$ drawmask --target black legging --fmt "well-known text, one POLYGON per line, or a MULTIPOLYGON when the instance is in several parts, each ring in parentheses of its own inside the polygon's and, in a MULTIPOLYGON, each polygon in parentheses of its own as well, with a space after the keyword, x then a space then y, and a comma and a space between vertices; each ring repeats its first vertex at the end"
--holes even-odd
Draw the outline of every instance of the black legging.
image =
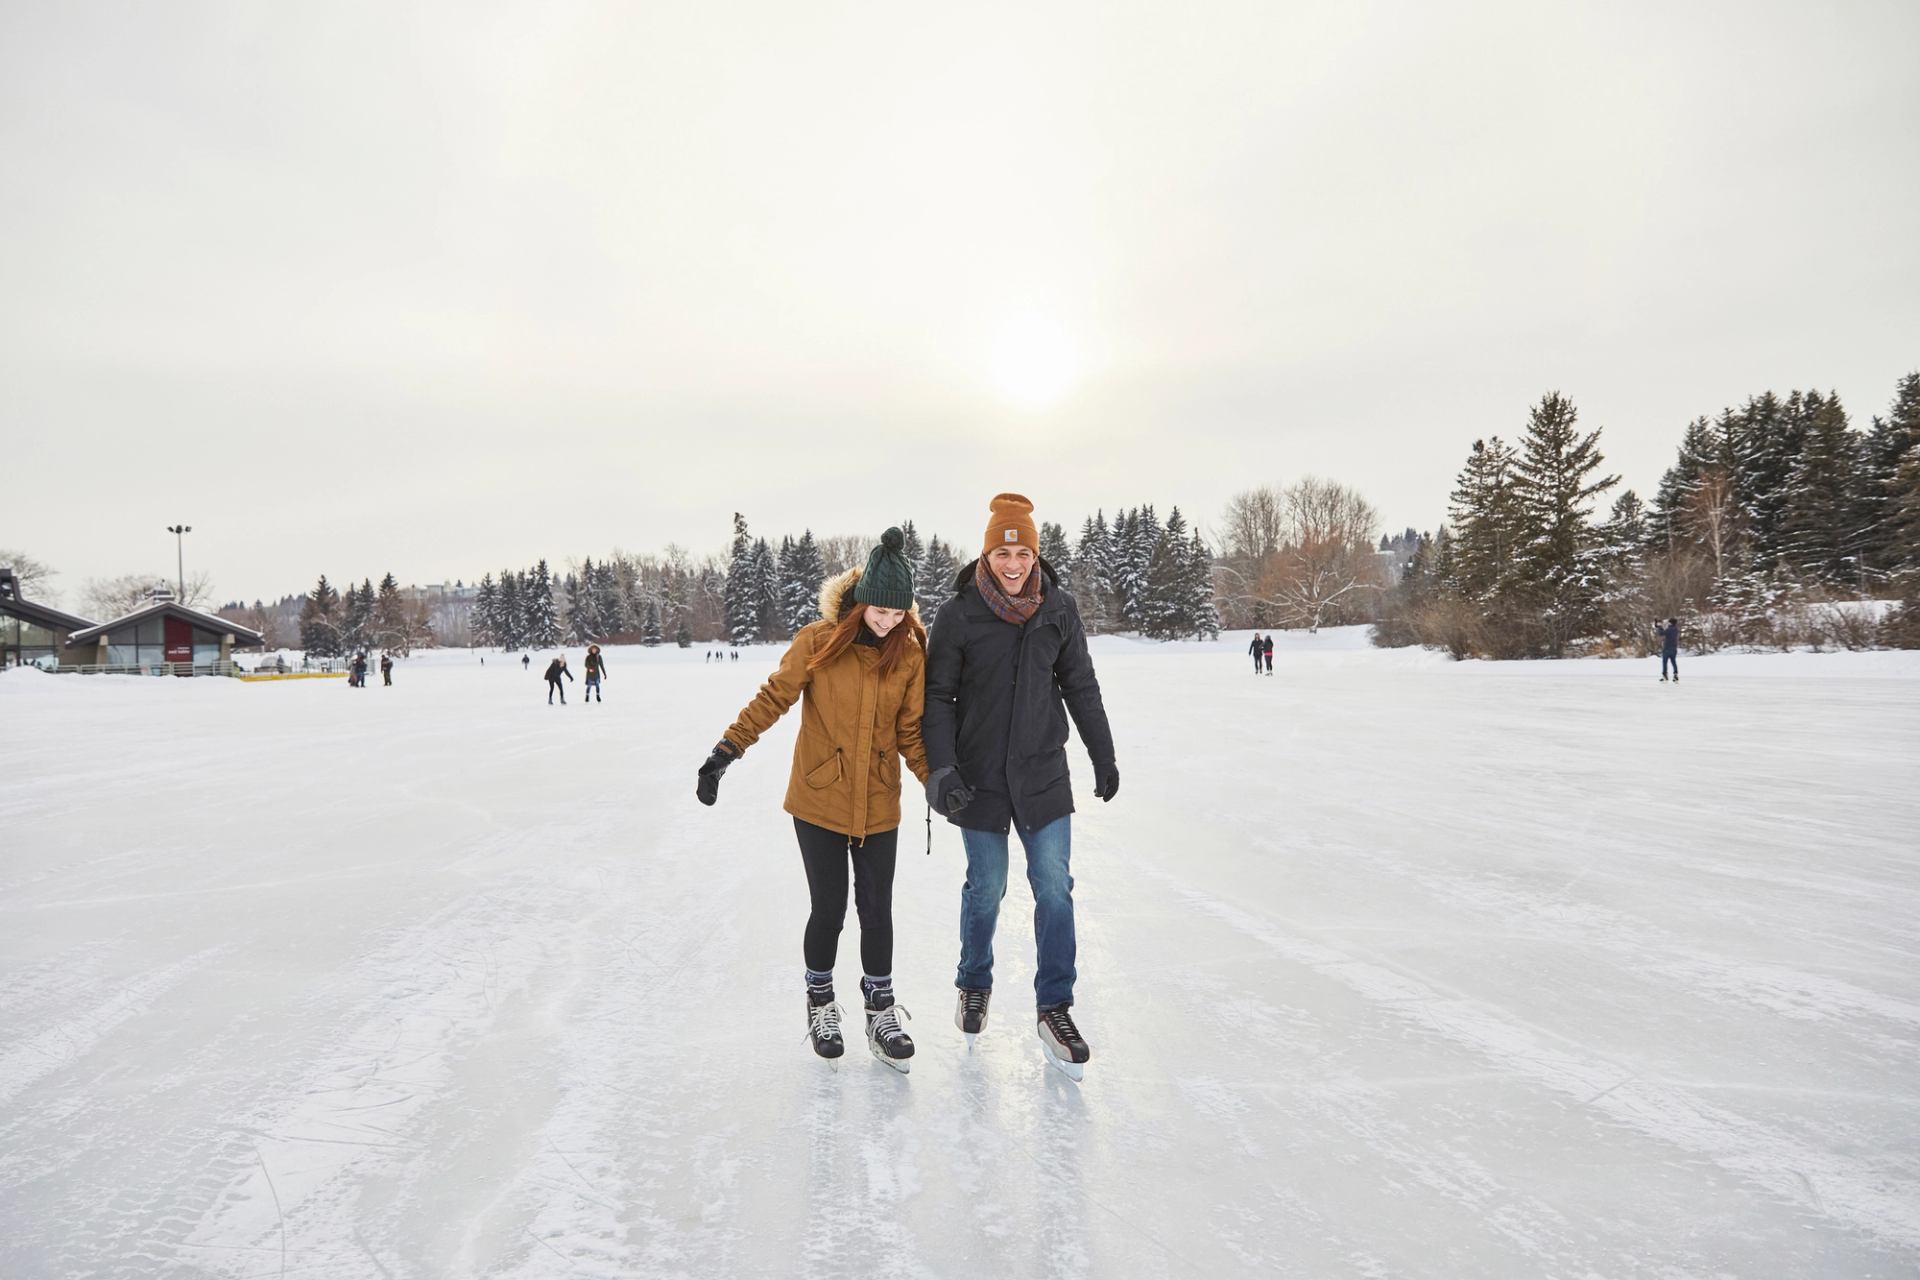
POLYGON ((897 828, 868 835, 864 841, 794 818, 794 822, 809 886, 811 910, 804 936, 804 960, 810 971, 827 972, 834 968, 838 939, 844 923, 848 894, 849 862, 852 868, 855 903, 861 930, 861 956, 865 974, 878 977, 892 974, 893 933, 891 898, 897 843, 897 828))

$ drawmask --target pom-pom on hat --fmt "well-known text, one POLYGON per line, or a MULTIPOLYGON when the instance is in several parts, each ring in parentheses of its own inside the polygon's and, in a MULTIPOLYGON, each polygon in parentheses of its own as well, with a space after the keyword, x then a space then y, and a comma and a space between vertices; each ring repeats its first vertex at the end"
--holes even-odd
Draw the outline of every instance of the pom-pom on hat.
POLYGON ((903 555, 904 535, 898 527, 890 527, 882 536, 881 545, 873 549, 852 594, 856 602, 880 607, 906 610, 913 607, 914 576, 912 567, 903 555))
POLYGON ((1013 493, 1000 493, 993 498, 990 505, 991 513, 985 536, 982 556, 989 554, 998 546, 1026 546, 1038 557, 1040 550, 1038 530, 1032 518, 1033 504, 1025 496, 1013 493))

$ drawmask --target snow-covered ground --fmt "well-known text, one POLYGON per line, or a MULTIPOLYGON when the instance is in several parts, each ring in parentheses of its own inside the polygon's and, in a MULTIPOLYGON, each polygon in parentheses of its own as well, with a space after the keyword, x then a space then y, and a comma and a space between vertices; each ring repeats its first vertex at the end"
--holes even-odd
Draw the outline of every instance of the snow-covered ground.
MULTIPOLYGON (((799 971, 805 888, 781 798, 795 716, 727 776, 717 809, 693 802, 693 769, 774 659, 769 649, 717 667, 679 650, 615 651, 605 704, 548 708, 538 676, 499 656, 428 654, 400 665, 396 686, 0 675, 0 1277, 1063 1276, 1898 1277, 1920 1267, 1920 661, 1892 653, 1683 658, 1685 684, 1660 686, 1653 661, 1462 665, 1337 633, 1282 637, 1275 677, 1248 675, 1244 634, 1209 646, 1096 641, 1124 782, 1113 805, 1092 802, 1085 758, 1076 759, 1081 1023, 1096 1053, 1082 1087, 1045 1068, 1028 1017, 1032 930, 1017 876, 1002 921, 995 1020, 971 1057, 951 1021, 961 845, 942 825, 928 857, 916 807, 897 876, 898 981, 920 1049, 908 1078, 853 1053, 832 1072, 804 1044, 799 971)), ((841 944, 843 989, 858 972, 853 921, 841 944)))

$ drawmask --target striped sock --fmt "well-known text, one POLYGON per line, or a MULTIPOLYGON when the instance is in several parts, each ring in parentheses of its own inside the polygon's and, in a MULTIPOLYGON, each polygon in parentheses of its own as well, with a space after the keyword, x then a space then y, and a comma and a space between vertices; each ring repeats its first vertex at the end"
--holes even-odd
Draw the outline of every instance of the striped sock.
POLYGON ((834 998, 832 971, 819 972, 808 969, 805 972, 805 982, 810 1003, 817 1005, 830 1003, 834 998))

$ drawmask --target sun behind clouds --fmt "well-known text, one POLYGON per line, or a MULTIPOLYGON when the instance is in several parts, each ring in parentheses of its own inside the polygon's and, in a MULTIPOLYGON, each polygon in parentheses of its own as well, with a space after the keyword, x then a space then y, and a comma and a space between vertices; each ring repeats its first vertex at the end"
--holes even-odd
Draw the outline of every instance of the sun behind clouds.
POLYGON ((1030 313, 1009 318, 995 331, 989 353, 989 370, 995 390, 1014 406, 1027 410, 1047 409, 1066 397, 1079 383, 1083 370, 1083 355, 1073 336, 1059 322, 1045 315, 1030 313))

